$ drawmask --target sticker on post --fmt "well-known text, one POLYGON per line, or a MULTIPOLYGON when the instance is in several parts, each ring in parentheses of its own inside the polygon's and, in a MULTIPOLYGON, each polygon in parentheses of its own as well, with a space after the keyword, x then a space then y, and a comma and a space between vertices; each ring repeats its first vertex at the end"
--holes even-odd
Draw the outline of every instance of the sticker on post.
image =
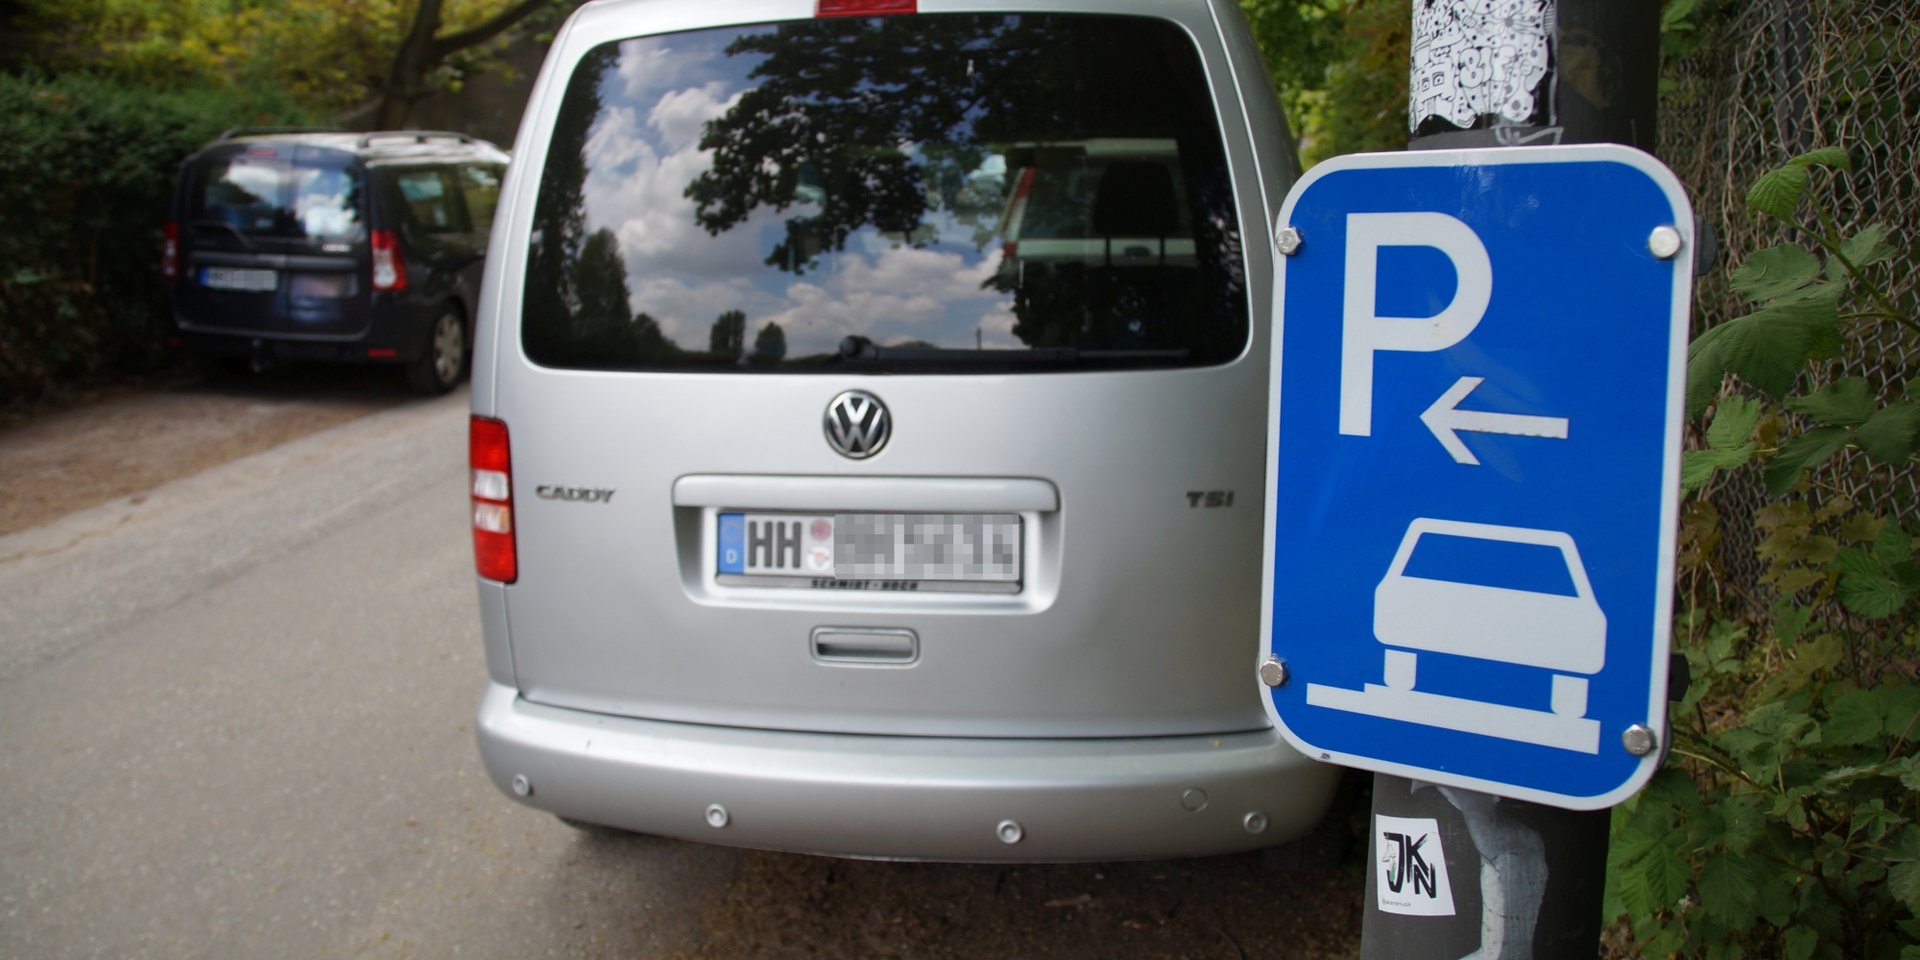
POLYGON ((1455 915, 1455 907, 1437 820, 1430 818, 1402 818, 1375 814, 1377 909, 1382 913, 1416 916, 1446 917, 1455 915))

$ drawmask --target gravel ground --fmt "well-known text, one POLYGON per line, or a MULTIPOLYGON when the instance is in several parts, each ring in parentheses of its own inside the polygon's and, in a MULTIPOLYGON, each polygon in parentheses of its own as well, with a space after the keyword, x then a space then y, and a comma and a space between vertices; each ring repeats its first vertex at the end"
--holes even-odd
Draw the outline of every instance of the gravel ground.
POLYGON ((91 390, 39 407, 0 415, 0 536, 122 497, 136 497, 152 487, 414 399, 394 369, 291 365, 212 385, 185 374, 91 390))

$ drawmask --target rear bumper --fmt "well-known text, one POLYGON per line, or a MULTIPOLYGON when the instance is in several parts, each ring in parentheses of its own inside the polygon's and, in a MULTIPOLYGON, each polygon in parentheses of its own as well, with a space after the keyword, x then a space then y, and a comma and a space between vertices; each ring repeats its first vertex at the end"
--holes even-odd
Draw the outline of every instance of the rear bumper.
POLYGON ((560 709, 523 701, 513 688, 493 682, 484 694, 476 726, 482 760, 495 785, 522 802, 564 817, 657 835, 716 843, 846 856, 963 861, 1037 861, 1163 858, 1235 852, 1288 842, 1309 831, 1323 817, 1337 784, 1339 768, 1310 761, 1285 745, 1273 730, 1194 737, 1058 740, 964 739, 816 734, 658 722, 560 709), (1018 824, 1018 842, 1001 839, 1005 820, 1018 824), (525 776, 532 792, 516 797, 515 777, 525 776))
POLYGON ((361 328, 343 331, 303 329, 299 323, 272 312, 246 316, 188 316, 176 306, 172 326, 188 351, 201 354, 271 360, 342 362, 410 362, 426 351, 429 330, 446 301, 423 299, 396 299, 384 296, 376 296, 361 328))

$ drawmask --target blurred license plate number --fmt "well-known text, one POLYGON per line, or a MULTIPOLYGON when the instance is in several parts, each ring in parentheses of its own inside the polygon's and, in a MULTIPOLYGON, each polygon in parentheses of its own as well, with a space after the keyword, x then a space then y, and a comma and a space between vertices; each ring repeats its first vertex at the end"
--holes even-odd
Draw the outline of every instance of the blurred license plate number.
POLYGON ((259 292, 274 291, 278 285, 278 275, 276 270, 217 267, 207 267, 202 269, 202 286, 211 289, 259 292))
POLYGON ((1021 520, 1017 514, 900 514, 866 513, 816 515, 729 512, 718 514, 718 574, 848 580, 893 580, 1010 583, 1020 580, 1021 520))

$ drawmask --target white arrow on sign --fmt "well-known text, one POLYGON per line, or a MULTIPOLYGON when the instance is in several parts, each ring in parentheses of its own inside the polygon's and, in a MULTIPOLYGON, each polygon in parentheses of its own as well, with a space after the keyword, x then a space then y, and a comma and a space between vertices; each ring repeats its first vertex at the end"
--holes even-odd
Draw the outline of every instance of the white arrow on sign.
POLYGON ((1419 416, 1421 420, 1457 463, 1476 465, 1480 462, 1457 435, 1459 431, 1494 433, 1552 439, 1567 439, 1569 422, 1566 418, 1461 410, 1457 409, 1459 403, 1485 380, 1480 377, 1463 376, 1419 416))

